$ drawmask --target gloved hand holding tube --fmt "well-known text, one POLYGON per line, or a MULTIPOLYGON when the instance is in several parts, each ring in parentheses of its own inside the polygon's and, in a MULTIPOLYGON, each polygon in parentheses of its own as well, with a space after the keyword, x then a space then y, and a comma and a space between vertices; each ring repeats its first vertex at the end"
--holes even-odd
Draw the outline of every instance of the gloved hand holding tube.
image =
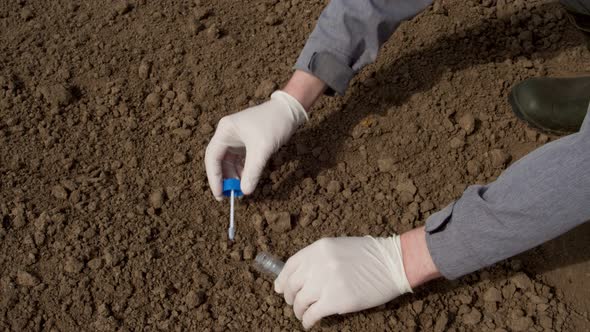
POLYGON ((215 198, 220 201, 223 197, 222 190, 223 179, 236 178, 241 179, 241 188, 244 195, 249 195, 254 191, 264 168, 271 155, 287 142, 296 130, 300 126, 308 119, 307 111, 323 93, 326 88, 326 84, 315 76, 302 71, 296 71, 283 90, 275 91, 271 96, 270 100, 262 104, 222 118, 218 124, 216 131, 207 147, 205 157, 205 165, 210 187, 215 198))
POLYGON ((322 318, 330 315, 350 313, 381 305, 405 293, 413 292, 405 273, 399 235, 385 238, 358 237, 324 238, 302 249, 288 260, 275 282, 275 292, 284 295, 287 304, 292 305, 296 317, 301 320, 305 329, 309 329, 322 318))
POLYGON ((205 163, 209 183, 212 191, 217 200, 222 200, 222 187, 223 179, 230 178, 241 178, 241 190, 246 195, 251 194, 255 189, 265 165, 273 153, 286 143, 299 126, 307 120, 307 114, 304 108, 295 98, 283 91, 276 91, 271 96, 270 100, 262 104, 225 117, 220 120, 216 131, 207 148, 205 156, 205 163))

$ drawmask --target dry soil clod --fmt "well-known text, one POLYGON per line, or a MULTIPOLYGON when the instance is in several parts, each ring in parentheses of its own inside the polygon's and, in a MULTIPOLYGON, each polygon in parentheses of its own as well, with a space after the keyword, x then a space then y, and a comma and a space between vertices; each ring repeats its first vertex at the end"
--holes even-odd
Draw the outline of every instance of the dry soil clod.
POLYGON ((267 79, 262 81, 255 91, 254 96, 259 99, 267 98, 269 97, 271 93, 275 91, 277 87, 276 83, 272 81, 267 79))
POLYGON ((173 161, 176 165, 180 165, 186 163, 187 159, 187 157, 185 153, 179 152, 175 152, 173 156, 173 161))
POLYGON ((140 78, 145 80, 145 79, 149 78, 150 73, 151 69, 151 63, 147 61, 142 61, 138 69, 138 74, 140 78))
POLYGON ((33 287, 39 284, 40 282, 38 278, 29 273, 25 271, 18 271, 16 280, 18 285, 24 286, 27 287, 33 287))
POLYGON ((493 167, 498 168, 504 167, 510 160, 511 156, 503 150, 499 149, 495 149, 489 152, 489 154, 491 163, 493 167))
POLYGON ((149 108, 156 108, 160 106, 161 104, 161 98, 159 94, 155 93, 151 93, 146 97, 145 102, 146 106, 149 108))
POLYGON ((290 231, 292 227, 291 224, 291 217, 289 212, 285 212, 265 211, 264 214, 266 219, 272 230, 278 233, 284 233, 290 231))
POLYGON ((149 197, 149 201, 151 205, 154 209, 161 209, 164 203, 164 191, 161 189, 157 189, 151 193, 149 197))
POLYGON ((56 84, 54 85, 41 87, 40 90, 41 93, 44 97, 51 105, 55 107, 62 106, 66 106, 73 101, 74 97, 70 90, 61 84, 56 84))
POLYGON ((468 113, 459 118, 458 123, 463 130, 464 130, 467 135, 469 135, 473 133, 475 129, 475 120, 474 116, 470 113, 468 113))

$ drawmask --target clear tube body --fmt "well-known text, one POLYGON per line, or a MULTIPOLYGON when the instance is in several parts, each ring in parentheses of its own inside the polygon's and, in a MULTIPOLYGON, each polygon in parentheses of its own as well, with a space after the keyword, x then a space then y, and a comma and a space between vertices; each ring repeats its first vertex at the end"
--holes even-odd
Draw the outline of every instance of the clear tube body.
POLYGON ((254 268, 260 272, 266 274, 275 278, 278 277, 284 266, 284 262, 279 259, 273 255, 265 252, 261 252, 257 254, 257 255, 254 261, 254 268))
POLYGON ((230 224, 228 230, 228 237, 230 241, 234 241, 235 235, 235 223, 234 206, 234 202, 235 194, 234 190, 231 190, 230 205, 230 224))

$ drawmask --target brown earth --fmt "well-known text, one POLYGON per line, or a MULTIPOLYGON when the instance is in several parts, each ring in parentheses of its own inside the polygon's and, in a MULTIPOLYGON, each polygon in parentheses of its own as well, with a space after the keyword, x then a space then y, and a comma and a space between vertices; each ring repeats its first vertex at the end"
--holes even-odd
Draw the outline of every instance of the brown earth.
MULTIPOLYGON (((203 164, 204 149, 220 117, 263 101, 275 87, 287 81, 293 64, 326 1, 301 0, 213 1, 0 1, 0 329, 8 331, 247 330, 277 331, 301 329, 290 308, 272 290, 271 284, 251 268, 252 256, 264 249, 285 258, 323 236, 385 235, 422 225, 429 215, 459 197, 468 184, 492 182, 509 163, 553 138, 523 126, 511 113, 506 98, 511 86, 528 77, 587 71, 589 52, 559 5, 542 1, 439 1, 412 21, 403 24, 386 45, 377 63, 363 70, 344 97, 322 99, 305 128, 273 158, 256 194, 241 201, 237 211, 239 237, 232 247, 225 242, 229 206, 215 202, 208 190, 203 164), (287 222, 275 226, 276 213, 288 213, 287 222)), ((541 248, 453 282, 438 281, 377 309, 324 320, 319 328, 328 331, 581 331, 590 329, 588 226, 541 248)))

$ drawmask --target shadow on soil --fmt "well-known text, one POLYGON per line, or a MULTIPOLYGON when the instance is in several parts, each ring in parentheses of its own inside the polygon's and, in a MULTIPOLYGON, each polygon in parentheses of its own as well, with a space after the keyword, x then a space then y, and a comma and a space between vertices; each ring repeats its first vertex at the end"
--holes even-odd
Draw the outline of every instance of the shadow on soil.
MULTIPOLYGON (((300 159, 300 169, 306 177, 314 178, 323 170, 334 167, 337 162, 335 156, 341 151, 345 139, 359 122, 371 114, 384 114, 393 106, 401 105, 413 94, 432 89, 439 81, 443 73, 448 70, 455 72, 477 65, 493 62, 498 63, 521 56, 529 57, 534 53, 539 57, 545 59, 553 58, 565 50, 578 45, 564 40, 543 50, 535 48, 528 52, 521 48, 517 49, 509 47, 518 36, 507 36, 506 31, 511 25, 510 17, 492 21, 470 29, 441 38, 419 50, 402 56, 376 75, 379 83, 372 87, 366 87, 359 84, 351 89, 346 105, 341 111, 331 113, 317 126, 299 132, 293 139, 287 148, 287 155, 291 160, 300 159), (310 156, 297 156, 295 145, 306 142, 312 142, 330 152, 325 161, 320 161, 310 156), (327 139, 325 133, 333 133, 330 138, 337 137, 341 139, 327 139), (405 76, 410 79, 398 79, 405 76)), ((544 265, 544 269, 554 269, 564 265, 590 260, 590 250, 564 250, 565 255, 556 254, 555 259, 549 261, 544 265)), ((293 176, 287 178, 273 195, 274 199, 288 199, 292 189, 303 179, 293 176)), ((541 16, 545 13, 561 10, 559 3, 546 3, 535 8, 541 16)), ((590 224, 569 233, 566 237, 573 236, 590 239, 590 224)), ((263 199, 259 190, 254 199, 263 199)), ((498 103, 506 101, 498 99, 498 103)), ((525 20, 521 25, 527 25, 525 20)), ((574 28, 568 25, 568 30, 574 28)), ((580 34, 580 41, 584 40, 580 34)))
MULTIPOLYGON (((496 20, 441 38, 417 51, 401 56, 385 69, 377 72, 375 86, 367 87, 360 84, 351 87, 346 104, 341 111, 331 113, 317 126, 298 132, 287 148, 287 158, 292 160, 297 159, 301 161, 299 169, 305 176, 313 178, 323 170, 334 167, 336 163, 336 156, 341 151, 346 137, 350 136, 353 128, 363 119, 372 114, 384 115, 393 106, 402 105, 414 94, 432 89, 440 80, 445 71, 455 72, 474 66, 489 63, 501 63, 508 59, 520 57, 531 57, 532 53, 543 59, 551 59, 567 49, 577 45, 562 41, 543 50, 534 48, 528 52, 521 48, 516 49, 509 46, 518 36, 507 36, 506 31, 512 24, 509 17, 500 20, 496 20), (304 144, 310 142, 328 152, 325 160, 319 162, 312 156, 298 156, 295 148, 299 142, 304 144)), ((284 181, 279 188, 284 188, 274 193, 273 198, 287 199, 292 188, 303 179, 293 176, 284 181)), ((545 13, 559 11, 559 3, 542 4, 535 9, 541 16, 545 13)), ((498 99, 498 103, 506 101, 498 99)), ((527 25, 524 20, 521 25, 527 25)))
MULTIPOLYGON (((334 167, 337 162, 335 157, 342 149, 345 138, 349 136, 355 126, 363 119, 372 114, 384 115, 392 106, 402 105, 414 94, 432 89, 440 80, 445 71, 459 71, 474 66, 487 63, 499 63, 522 56, 529 58, 533 55, 545 59, 551 59, 564 51, 578 45, 563 40, 545 49, 534 49, 529 51, 509 47, 518 35, 507 36, 506 31, 511 25, 510 17, 496 20, 441 38, 417 51, 401 56, 390 65, 376 74, 377 84, 369 88, 360 84, 351 88, 346 104, 341 111, 331 113, 317 126, 298 132, 286 149, 290 160, 301 160, 299 168, 305 176, 314 178, 323 170, 334 167), (326 160, 320 161, 310 156, 298 156, 295 149, 297 143, 311 142, 329 152, 326 160), (328 139, 325 133, 331 133, 328 139)), ((527 252, 518 257, 527 264, 527 271, 533 273, 541 273, 577 263, 590 261, 590 251, 586 248, 590 237, 590 224, 586 224, 536 249, 527 252), (526 262, 530 260, 539 263, 530 268, 526 262)), ((287 178, 273 195, 275 199, 288 199, 292 189, 304 178, 294 176, 287 178)), ((535 8, 542 17, 544 13, 560 10, 559 3, 548 3, 535 8)), ((428 290, 444 293, 456 287, 447 283, 435 283, 428 290)), ((409 296, 404 296, 394 303, 373 310, 386 310, 406 304, 411 300, 409 296)), ((343 320, 346 316, 335 316, 324 320, 323 326, 330 326, 343 320)), ((262 199, 260 192, 253 199, 262 199)), ((498 99, 498 103, 506 101, 498 99)))

